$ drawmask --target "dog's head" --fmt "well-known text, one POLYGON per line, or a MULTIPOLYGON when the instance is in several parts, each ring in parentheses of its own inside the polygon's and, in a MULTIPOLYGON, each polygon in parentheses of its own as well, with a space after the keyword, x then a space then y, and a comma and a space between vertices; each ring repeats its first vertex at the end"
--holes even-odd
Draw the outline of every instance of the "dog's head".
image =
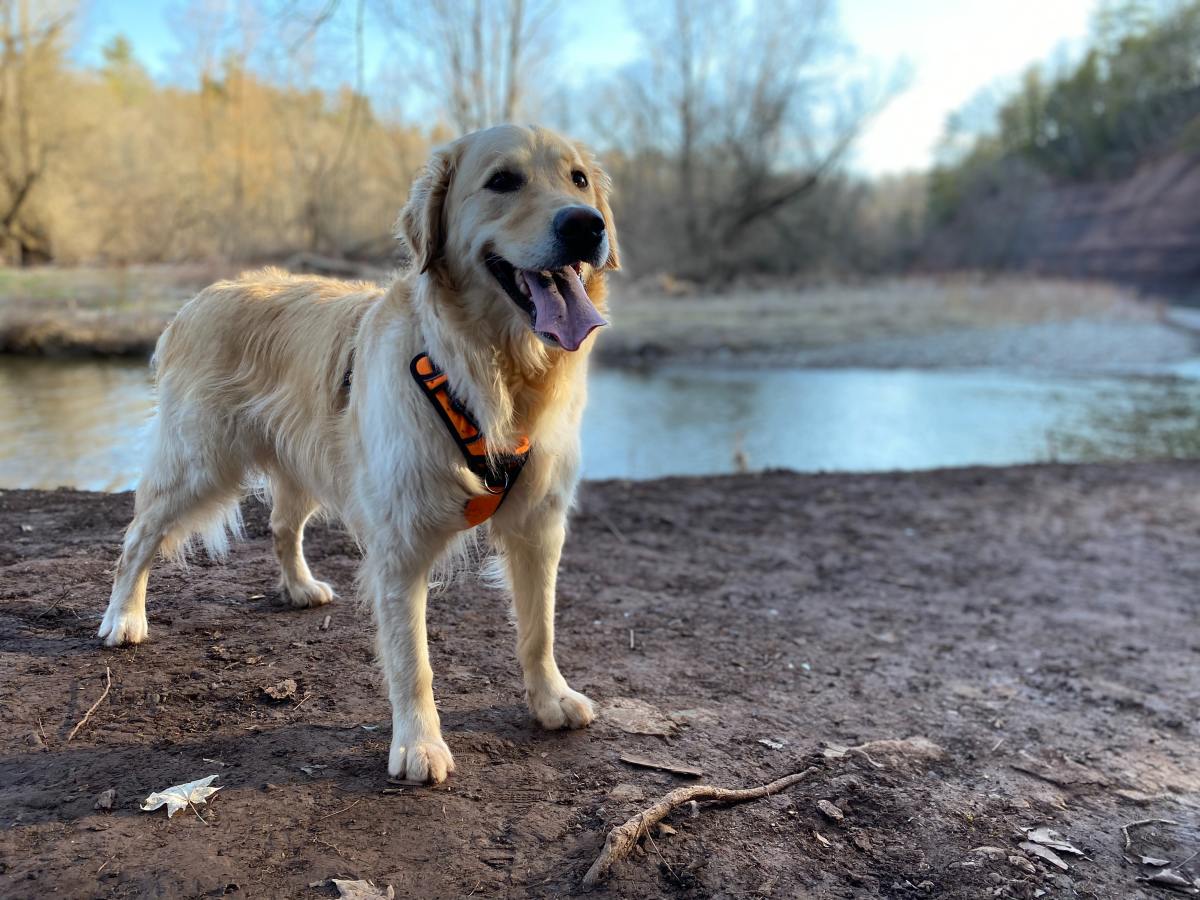
POLYGON ((470 134, 437 151, 415 183, 398 225, 412 252, 415 268, 454 286, 462 296, 502 306, 505 315, 534 332, 546 345, 576 351, 592 330, 606 323, 595 304, 603 298, 603 270, 618 268, 618 248, 609 202, 610 180, 587 149, 545 129, 504 125, 470 134))

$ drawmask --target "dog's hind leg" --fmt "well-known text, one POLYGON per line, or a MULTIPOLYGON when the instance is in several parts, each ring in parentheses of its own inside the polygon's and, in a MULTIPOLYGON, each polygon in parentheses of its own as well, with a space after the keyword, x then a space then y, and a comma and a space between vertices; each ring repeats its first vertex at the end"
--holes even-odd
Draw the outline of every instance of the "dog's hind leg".
POLYGON ((125 534, 122 553, 117 563, 112 591, 98 634, 108 646, 139 643, 147 637, 146 592, 149 570, 159 549, 178 550, 192 533, 203 530, 210 552, 220 556, 226 545, 226 522, 238 499, 241 469, 230 464, 230 457, 210 456, 207 464, 203 455, 185 453, 185 441, 177 435, 167 435, 160 422, 156 422, 153 439, 154 448, 137 490, 134 517, 125 534))
POLYGON ((280 587, 287 595, 293 607, 302 608, 321 606, 330 602, 335 593, 329 584, 314 579, 303 554, 303 534, 306 523, 318 506, 290 477, 274 472, 271 477, 272 512, 270 521, 275 550, 281 569, 280 587))

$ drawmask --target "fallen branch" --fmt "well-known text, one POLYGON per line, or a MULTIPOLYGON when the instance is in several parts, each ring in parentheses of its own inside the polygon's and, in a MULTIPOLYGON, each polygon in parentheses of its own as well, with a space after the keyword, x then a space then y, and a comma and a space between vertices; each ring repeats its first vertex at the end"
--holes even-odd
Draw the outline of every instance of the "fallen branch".
POLYGON ((663 820, 675 809, 691 801, 708 801, 726 804, 735 804, 776 794, 807 778, 819 770, 815 765, 803 771, 786 776, 768 784, 749 789, 729 789, 703 785, 698 785, 679 788, 669 793, 649 808, 639 813, 608 833, 603 850, 584 876, 583 887, 592 888, 606 876, 614 864, 628 857, 643 834, 649 834, 649 829, 663 820))
POLYGON ((1129 851, 1132 843, 1130 833, 1130 829, 1151 824, 1163 824, 1180 827, 1181 823, 1171 820, 1155 818, 1149 818, 1130 822, 1120 827, 1124 836, 1125 843, 1124 846, 1125 851, 1129 851))
POLYGON ((66 741, 70 742, 79 731, 87 722, 91 716, 106 698, 108 696, 111 686, 111 671, 109 667, 106 667, 106 685, 104 690, 99 698, 87 711, 81 719, 67 736, 66 741))

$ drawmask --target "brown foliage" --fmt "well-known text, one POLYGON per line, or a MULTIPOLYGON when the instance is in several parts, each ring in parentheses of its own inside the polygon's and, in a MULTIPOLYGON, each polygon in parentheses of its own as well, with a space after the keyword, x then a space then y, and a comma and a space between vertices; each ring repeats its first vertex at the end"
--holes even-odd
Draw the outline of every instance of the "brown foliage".
MULTIPOLYGON (((154 261, 213 258, 243 260, 278 257, 299 249, 335 255, 386 257, 391 251, 391 227, 412 176, 428 152, 428 139, 415 129, 379 121, 364 98, 348 88, 332 95, 267 82, 234 57, 203 76, 198 89, 156 86, 119 39, 106 49, 106 63, 97 71, 74 71, 64 64, 70 8, 27 30, 36 41, 6 31, 0 99, 0 195, 0 235, 8 262, 29 262, 30 254, 64 263, 154 261)), ((0 23, 22 20, 9 3, 0 3, 0 23)))

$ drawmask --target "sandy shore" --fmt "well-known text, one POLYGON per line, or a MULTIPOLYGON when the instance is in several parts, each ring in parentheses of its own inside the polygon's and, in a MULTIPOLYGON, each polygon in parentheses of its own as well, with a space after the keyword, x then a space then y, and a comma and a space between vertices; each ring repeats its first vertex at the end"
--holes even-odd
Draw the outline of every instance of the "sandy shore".
MULTIPOLYGON (((609 829, 683 781, 620 761, 627 752, 698 766, 709 784, 751 786, 815 764, 817 775, 783 794, 745 805, 677 814, 641 855, 618 867, 601 896, 1022 897, 1164 897, 1137 880, 1158 870, 1135 860, 1140 855, 1182 862, 1199 844, 1200 763, 1197 756, 1200 469, 1190 463, 947 471, 895 476, 760 476, 587 484, 571 533, 560 581, 559 656, 567 676, 601 705, 602 716, 586 733, 544 734, 527 717, 503 597, 472 583, 451 586, 430 605, 435 687, 459 772, 441 788, 394 787, 384 780, 389 717, 374 668, 369 619, 348 596, 325 609, 295 612, 281 608, 263 509, 248 507, 248 537, 225 566, 197 560, 187 573, 159 566, 151 577, 151 641, 138 648, 102 652, 94 638, 131 497, 65 491, 0 493, 0 895, 333 897, 328 877, 368 878, 403 897, 560 896, 574 893, 609 829), (215 773, 225 788, 198 814, 140 813, 137 803, 153 790, 215 773), (1085 855, 1062 852, 1066 872, 1020 847, 1026 827, 1053 827, 1085 855), (67 736, 103 691, 108 668, 113 689, 72 742, 67 736), (262 690, 290 677, 297 685, 292 700, 270 701, 262 690), (1126 852, 1121 825, 1152 818, 1183 824, 1137 826, 1126 852), (847 755, 831 748, 896 740, 847 755), (105 790, 115 792, 111 812, 94 808, 105 790)), ((306 544, 315 571, 349 595, 356 561, 352 542, 338 531, 314 527, 306 544)))

